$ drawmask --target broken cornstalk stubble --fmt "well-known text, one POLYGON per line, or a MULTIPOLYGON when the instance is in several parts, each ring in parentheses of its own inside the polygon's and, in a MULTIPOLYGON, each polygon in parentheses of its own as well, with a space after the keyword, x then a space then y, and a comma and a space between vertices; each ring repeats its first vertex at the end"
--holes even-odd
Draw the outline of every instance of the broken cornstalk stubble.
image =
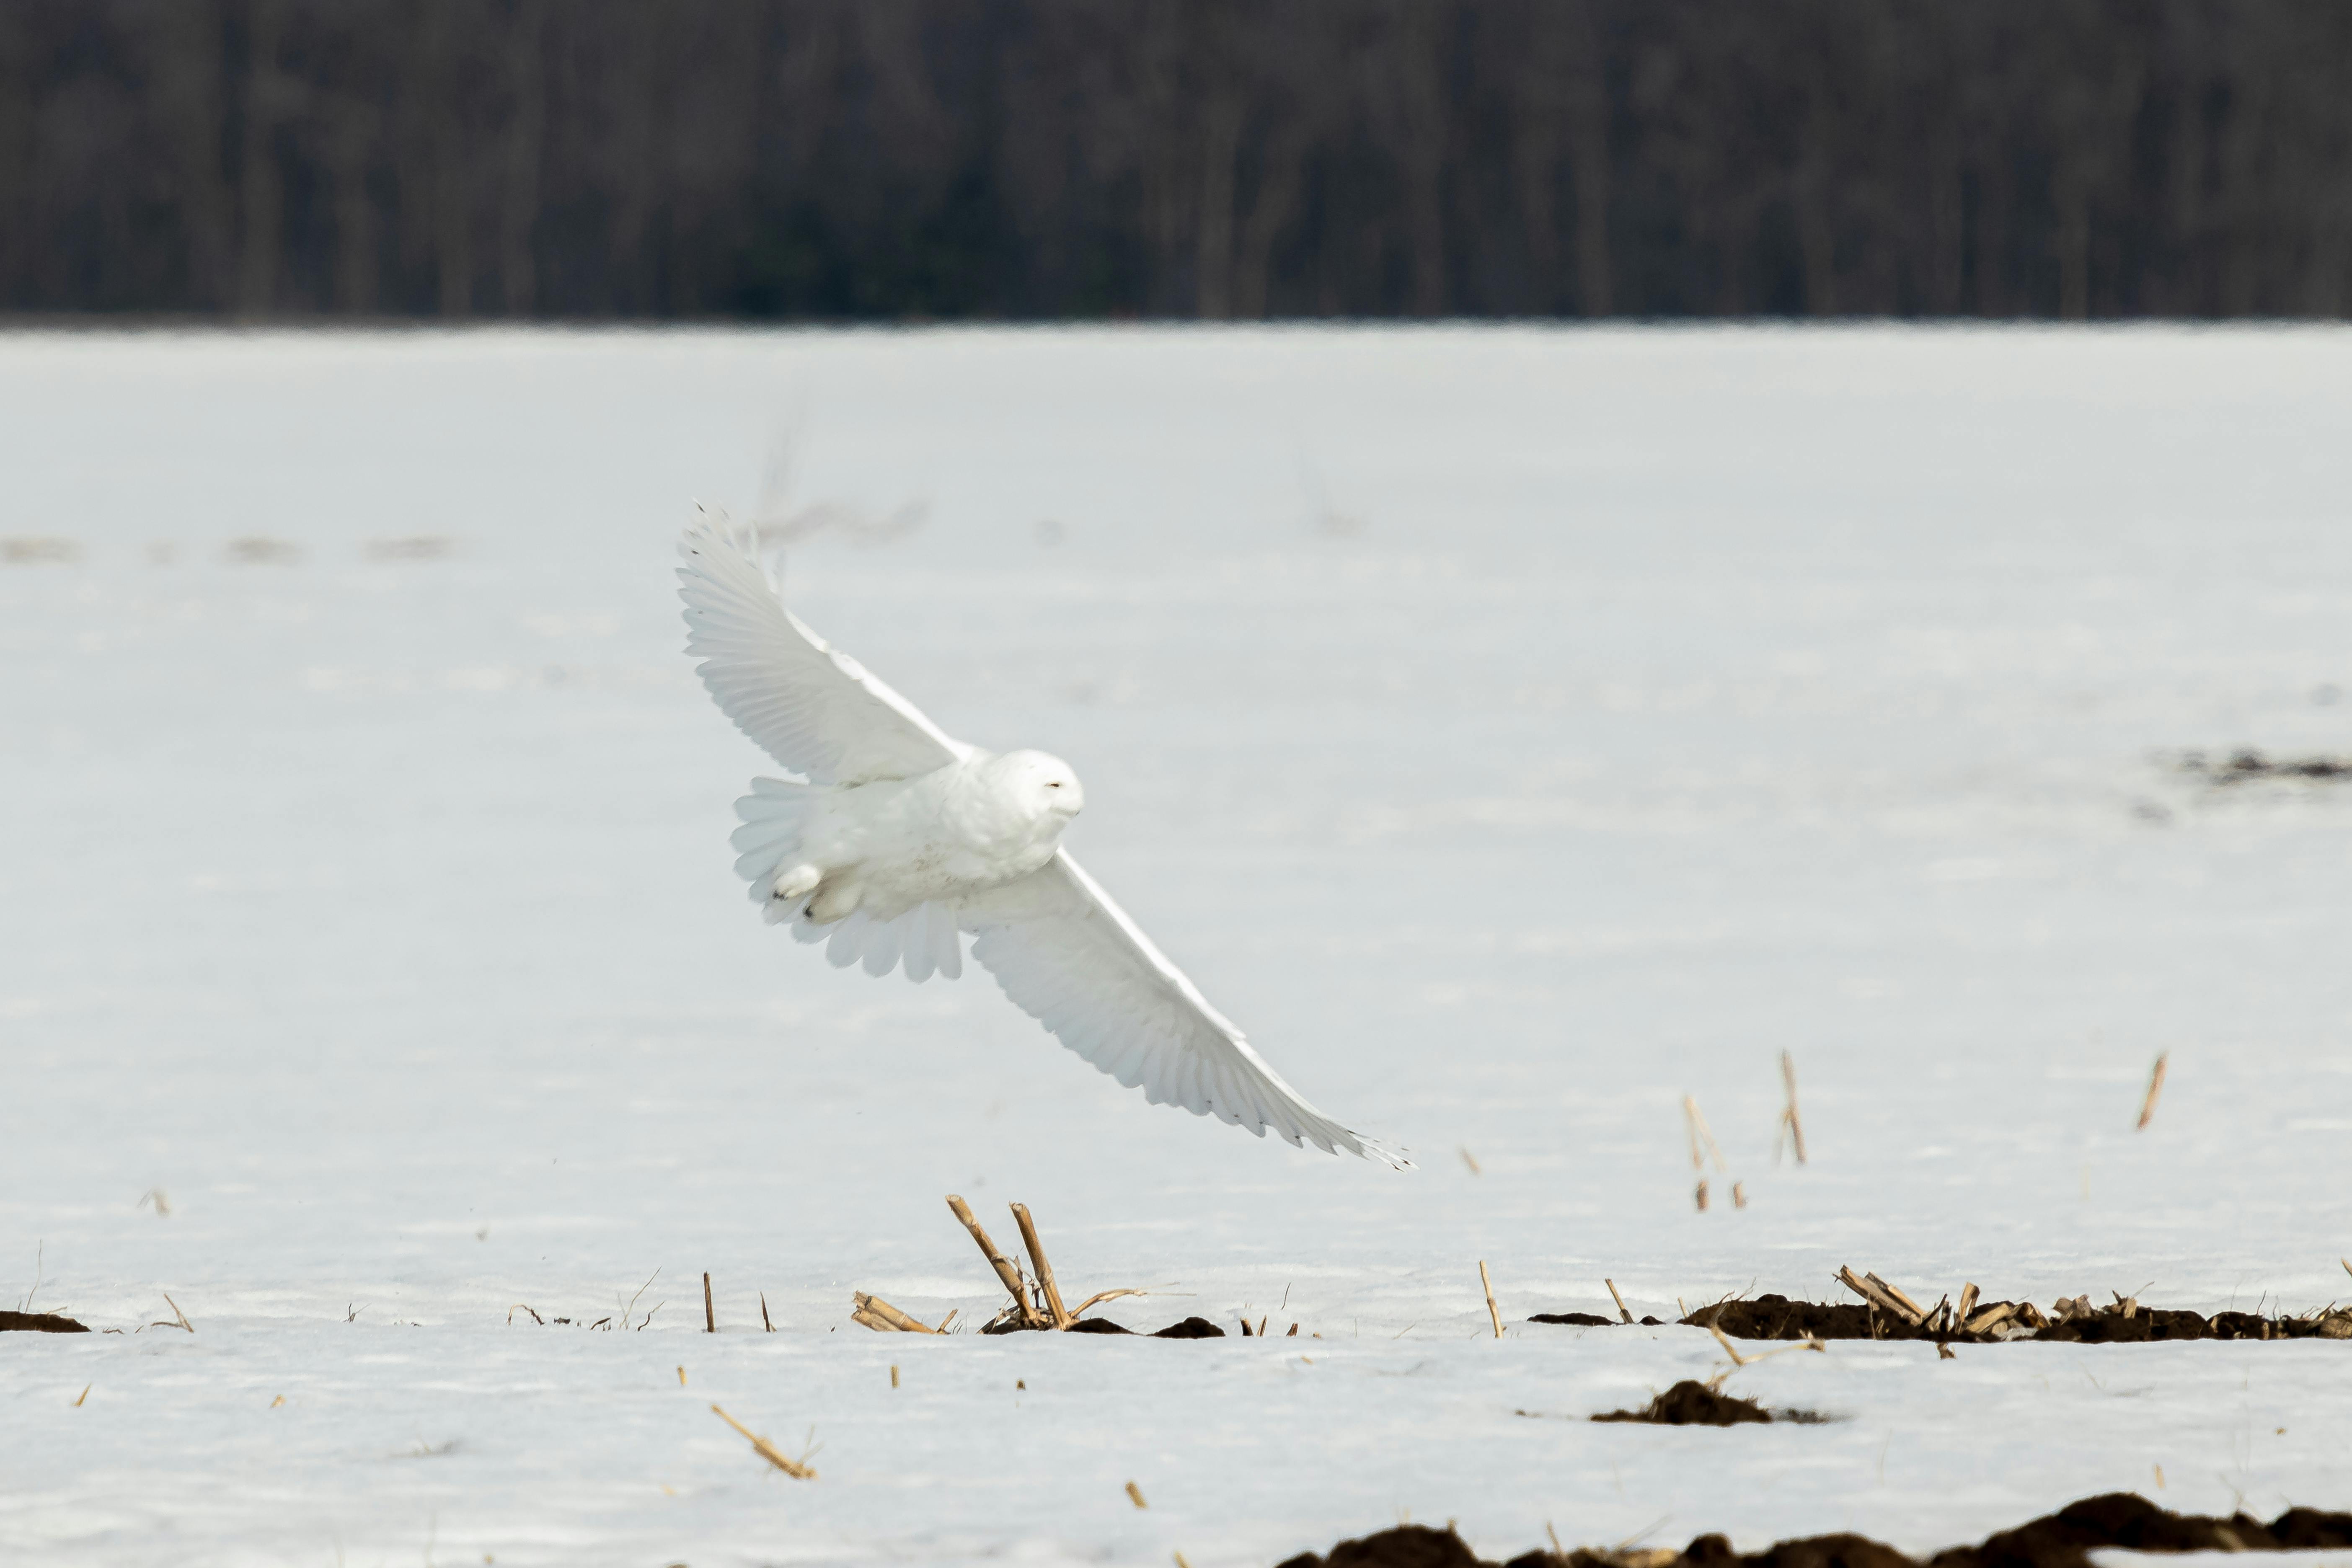
MULTIPOLYGON (((945 1201, 969 1234, 1012 1299, 1012 1307, 984 1331, 1001 1331, 1001 1327, 1064 1331, 1076 1327, 1086 1310, 1103 1302, 1144 1292, 1122 1288, 1096 1293, 1073 1310, 1065 1306, 1035 1225, 1025 1205, 1009 1205, 1037 1279, 1034 1288, 1016 1261, 1002 1253, 960 1195, 950 1194, 945 1201)), ((877 1331, 943 1333, 956 1314, 952 1312, 934 1329, 867 1292, 855 1293, 853 1320, 877 1331)))

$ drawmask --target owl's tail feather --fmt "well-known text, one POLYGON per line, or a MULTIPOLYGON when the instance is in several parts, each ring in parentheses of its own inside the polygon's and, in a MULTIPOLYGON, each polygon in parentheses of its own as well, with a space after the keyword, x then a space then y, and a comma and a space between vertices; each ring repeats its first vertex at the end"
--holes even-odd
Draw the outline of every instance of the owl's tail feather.
POLYGON ((840 968, 862 962, 868 973, 879 976, 902 966, 908 979, 919 983, 936 973, 951 979, 961 976, 961 945, 953 910, 935 901, 919 904, 887 920, 876 920, 862 907, 841 918, 822 921, 811 918, 810 908, 824 885, 816 868, 802 861, 803 827, 828 786, 767 778, 753 779, 751 793, 735 803, 741 823, 730 838, 738 856, 734 869, 748 881, 750 895, 770 924, 789 922, 794 939, 806 943, 825 942, 829 960, 840 968))
POLYGON ((909 981, 920 984, 936 973, 949 979, 960 978, 962 968, 961 942, 953 911, 945 904, 925 901, 888 920, 876 920, 864 908, 827 925, 810 921, 803 910, 793 922, 791 934, 803 943, 825 942, 827 959, 837 968, 862 963, 868 974, 882 976, 901 966, 909 981))

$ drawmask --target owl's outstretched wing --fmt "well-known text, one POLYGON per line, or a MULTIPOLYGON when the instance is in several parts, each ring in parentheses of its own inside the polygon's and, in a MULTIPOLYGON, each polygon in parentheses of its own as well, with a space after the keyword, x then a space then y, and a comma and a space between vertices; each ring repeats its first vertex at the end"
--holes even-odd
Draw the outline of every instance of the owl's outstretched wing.
POLYGON ((723 521, 707 514, 688 528, 678 549, 688 563, 678 570, 689 636, 686 651, 702 660, 698 671, 719 706, 743 732, 787 768, 811 782, 845 784, 917 775, 963 757, 971 749, 945 734, 913 705, 849 656, 834 648, 789 613, 748 543, 732 535, 723 521))
POLYGON ((1288 1141, 1409 1168, 1402 1152, 1326 1118, 1296 1092, 1064 849, 1037 873, 958 903, 959 924, 975 933, 971 955, 994 974, 1009 997, 1072 1050, 1127 1087, 1143 1087, 1148 1100, 1216 1117, 1263 1137, 1269 1129, 1288 1141))

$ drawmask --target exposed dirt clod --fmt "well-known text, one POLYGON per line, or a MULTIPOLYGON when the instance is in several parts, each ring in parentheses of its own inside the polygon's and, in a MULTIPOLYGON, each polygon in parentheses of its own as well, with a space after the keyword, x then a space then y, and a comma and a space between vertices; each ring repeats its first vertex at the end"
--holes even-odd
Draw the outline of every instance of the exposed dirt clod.
POLYGON ((2352 1311, 2337 1310, 2295 1317, 2227 1311, 2206 1316, 2193 1311, 2145 1308, 2126 1300, 2094 1309, 2085 1297, 2060 1303, 2047 1315, 2029 1303, 1987 1302, 1976 1308, 1969 1321, 1982 1322, 1993 1309, 2014 1306, 2015 1310, 1978 1332, 1932 1316, 1920 1326, 1862 1302, 1819 1303, 1767 1295, 1701 1307, 1681 1321, 1698 1327, 1715 1326, 1730 1337, 1746 1340, 1919 1340, 1961 1343, 1988 1343, 2019 1340, 2090 1343, 2145 1342, 2178 1340, 2229 1340, 2352 1339, 2352 1311))
POLYGON ((1442 1531, 1409 1523, 1337 1544, 1327 1554, 1303 1553, 1284 1563, 1278 1568, 1492 1568, 1481 1561, 1451 1528, 1442 1531))
POLYGON ((1225 1330, 1202 1317, 1192 1316, 1160 1330, 1150 1337, 1175 1339, 1190 1339, 1217 1337, 1225 1337, 1225 1330))
POLYGON ((2253 749, 2242 749, 2219 761, 2198 752, 2185 752, 2178 763, 2182 772, 2197 774, 2216 786, 2273 779, 2298 779, 2322 782, 2352 781, 2352 758, 2320 756, 2294 759, 2273 759, 2253 749))
MULTIPOLYGON (((2267 1524, 2242 1513, 2224 1519, 2171 1513, 2134 1494, 2119 1493, 2090 1497, 1974 1546, 1950 1548, 1927 1560, 1927 1568, 2089 1568, 2091 1549, 2115 1547, 2148 1552, 2272 1551, 2352 1547, 2352 1514, 2293 1508, 2267 1524)), ((1867 1537, 1843 1533, 1786 1540, 1757 1553, 1738 1554, 1722 1534, 1698 1535, 1683 1550, 1641 1548, 1538 1550, 1512 1558, 1503 1568, 1921 1568, 1918 1561, 1867 1537)), ((1279 1568, 1495 1568, 1474 1553, 1453 1531, 1408 1525, 1339 1543, 1326 1554, 1302 1553, 1285 1562, 1279 1568)))
POLYGON ((1726 1394, 1699 1382, 1686 1379, 1676 1383, 1639 1411, 1621 1410, 1591 1416, 1595 1422, 1631 1422, 1682 1426, 1692 1425, 1728 1426, 1745 1423, 1769 1423, 1774 1417, 1757 1403, 1726 1394))
MULTIPOLYGON (((1074 1333, 1125 1335, 1170 1339, 1194 1339, 1227 1336, 1224 1329, 1202 1318, 1194 1315, 1156 1331, 1141 1334, 1105 1319, 1079 1319, 1065 1331, 1074 1333)), ((985 1326, 980 1331, 984 1334, 1054 1331, 1049 1325, 1027 1325, 1007 1316, 985 1326)))

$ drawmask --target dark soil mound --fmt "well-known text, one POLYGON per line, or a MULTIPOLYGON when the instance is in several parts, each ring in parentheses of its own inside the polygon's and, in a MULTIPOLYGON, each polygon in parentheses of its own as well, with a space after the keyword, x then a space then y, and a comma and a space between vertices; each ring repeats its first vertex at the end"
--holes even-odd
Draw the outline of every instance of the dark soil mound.
POLYGON ((2179 762, 2182 771, 2200 774, 2217 786, 2264 779, 2294 778, 2319 781, 2352 780, 2352 759, 2321 756, 2295 759, 2273 759, 2251 748, 2233 752, 2227 759, 2216 762, 2195 751, 2184 754, 2179 762))
POLYGON ((1695 1310, 1682 1322, 1719 1328, 1727 1336, 1747 1340, 1930 1340, 1937 1342, 1984 1343, 2020 1339, 2084 1343, 2116 1343, 2207 1339, 2228 1340, 2352 1339, 2352 1313, 2335 1311, 2299 1318, 2228 1311, 2207 1317, 2193 1311, 2143 1308, 2135 1301, 2118 1301, 2094 1310, 2085 1297, 2054 1307, 2055 1321, 2028 1303, 1993 1302, 1974 1309, 1969 1321, 1981 1326, 1974 1331, 1937 1311, 1919 1325, 1864 1303, 1817 1303, 1770 1295, 1723 1302, 1695 1310))
POLYGON ((1729 1337, 1748 1340, 1801 1341, 1806 1339, 1927 1339, 1935 1336, 1863 1303, 1815 1303, 1769 1294, 1750 1300, 1732 1300, 1700 1309, 1682 1321, 1699 1326, 1715 1325, 1729 1337))
POLYGON ((0 1331, 18 1331, 59 1333, 81 1333, 89 1331, 86 1326, 76 1321, 58 1315, 0 1310, 0 1331))
POLYGON ((1407 1524, 1337 1544, 1326 1554, 1302 1553, 1282 1563, 1279 1568, 1488 1568, 1451 1529, 1440 1530, 1407 1524))
POLYGON ((1595 1422, 1630 1422, 1682 1426, 1692 1425, 1728 1426, 1745 1423, 1769 1423, 1774 1417, 1756 1403, 1725 1394, 1700 1383, 1687 1379, 1676 1383, 1639 1411, 1617 1411, 1591 1417, 1595 1422))
POLYGON ((2231 1340, 2352 1339, 2352 1317, 2339 1312, 2313 1318, 2269 1317, 2229 1310, 2208 1318, 2188 1310, 2142 1310, 2126 1318, 2110 1309, 2091 1316, 2079 1316, 2042 1327, 2032 1336, 2037 1341, 2095 1343, 2203 1339, 2231 1340))
POLYGON ((1910 1558, 1885 1544, 1850 1532, 1780 1542, 1763 1552, 1744 1559, 1732 1552, 1727 1541, 1718 1536, 1712 1539, 1721 1544, 1722 1557, 1711 1560, 1726 1568, 1734 1563, 1750 1564, 1757 1568, 1916 1568, 1910 1558))
MULTIPOLYGON (((1949 1548, 1930 1559, 1927 1568, 2088 1568, 2091 1548, 2117 1547, 2149 1552, 2293 1550, 2352 1546, 2352 1515, 2293 1508, 2266 1525, 2241 1512, 2228 1520, 2171 1513, 2134 1494, 2108 1494, 2078 1500, 2055 1513, 1990 1537, 1978 1546, 1949 1548)), ((1719 1534, 1700 1535, 1678 1553, 1668 1549, 1533 1551, 1512 1559, 1504 1568, 1921 1568, 1916 1561, 1883 1543, 1857 1535, 1842 1533, 1783 1541, 1760 1552, 1741 1555, 1719 1534)), ((1326 1555, 1300 1554, 1280 1568, 1489 1568, 1452 1531, 1406 1526, 1341 1543, 1326 1555)))
POLYGON ((1220 1327, 1201 1317, 1192 1316, 1156 1332, 1150 1337, 1174 1339, 1195 1339, 1215 1337, 1225 1337, 1225 1331, 1220 1327))
MULTIPOLYGON (((1204 1319, 1194 1315, 1143 1337, 1175 1339, 1195 1339, 1225 1336, 1225 1331, 1204 1319)), ((1091 1334, 1133 1335, 1137 1332, 1107 1320, 1079 1319, 1066 1332, 1091 1334)), ((988 1324, 980 1331, 983 1334, 1003 1334, 1033 1331, 1051 1332, 1050 1324, 1029 1325, 1013 1320, 988 1324)))
MULTIPOLYGON (((1566 1313, 1542 1313, 1532 1315, 1528 1321, 1531 1322, 1588 1326, 1614 1326, 1619 1321, 1590 1313, 1570 1312, 1566 1313)), ((1657 1324, 1656 1319, 1643 1319, 1645 1323, 1657 1324)))
POLYGON ((2077 1318, 2041 1328, 2032 1336, 2037 1341, 2098 1343, 2207 1339, 2258 1339, 2274 1337, 2263 1331, 2267 1321, 2252 1314, 2230 1312, 2208 1318, 2189 1310, 2144 1310, 2126 1319, 2110 1312, 2088 1318, 2077 1318))
POLYGON ((2110 1546, 2151 1552, 2271 1550, 2352 1544, 2352 1516, 2293 1509, 2268 1526, 2242 1513, 2228 1520, 2171 1513, 2134 1494, 2117 1493, 2082 1500, 2052 1515, 1989 1538, 1979 1546, 1949 1549, 1931 1559, 1933 1568, 2087 1568, 2089 1548, 2110 1546))

